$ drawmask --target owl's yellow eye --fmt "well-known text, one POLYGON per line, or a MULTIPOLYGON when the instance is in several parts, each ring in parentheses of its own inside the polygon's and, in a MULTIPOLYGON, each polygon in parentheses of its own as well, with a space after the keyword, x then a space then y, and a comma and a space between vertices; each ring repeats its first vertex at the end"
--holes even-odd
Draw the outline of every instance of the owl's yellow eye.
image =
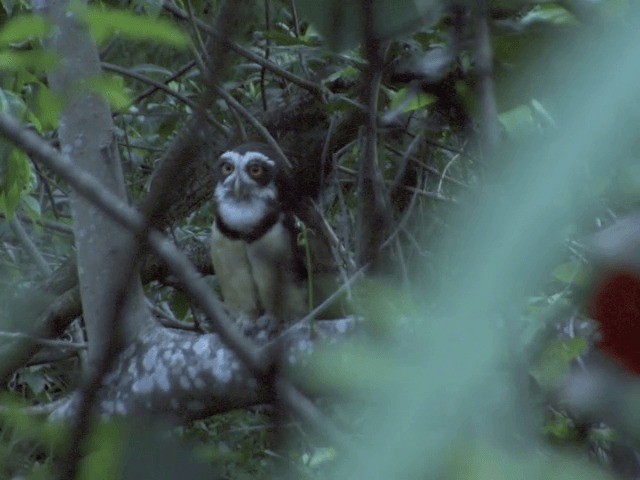
POLYGON ((258 164, 252 164, 254 165, 250 165, 248 169, 248 174, 249 172, 250 176, 256 178, 261 176, 264 172, 264 170, 262 166, 258 164))
POLYGON ((221 166, 221 173, 226 176, 230 175, 234 170, 234 168, 232 164, 228 163, 223 163, 221 166))

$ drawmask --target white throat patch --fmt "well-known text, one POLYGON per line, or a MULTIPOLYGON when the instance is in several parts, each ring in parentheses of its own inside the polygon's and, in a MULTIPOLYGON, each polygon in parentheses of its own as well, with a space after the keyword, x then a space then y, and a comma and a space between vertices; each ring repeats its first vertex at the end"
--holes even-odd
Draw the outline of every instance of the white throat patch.
POLYGON ((260 199, 254 199, 250 201, 240 201, 230 196, 225 196, 223 191, 222 199, 218 199, 218 187, 216 190, 216 196, 218 208, 218 214, 222 221, 230 228, 239 232, 248 233, 258 226, 268 213, 267 203, 260 199))

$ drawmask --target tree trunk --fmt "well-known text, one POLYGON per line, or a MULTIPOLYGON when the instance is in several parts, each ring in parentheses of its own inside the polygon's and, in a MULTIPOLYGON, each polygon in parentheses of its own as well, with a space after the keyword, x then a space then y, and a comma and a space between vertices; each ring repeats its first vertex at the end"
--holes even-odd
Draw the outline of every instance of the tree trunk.
MULTIPOLYGON (((108 104, 101 96, 88 88, 88 82, 101 74, 97 47, 86 26, 77 21, 77 16, 69 13, 69 3, 65 0, 37 0, 36 9, 44 12, 57 27, 49 45, 61 60, 57 68, 49 74, 48 79, 52 90, 66 101, 59 125, 60 150, 83 170, 88 172, 101 181, 105 188, 122 198, 126 198, 126 191, 114 134, 114 129, 108 104)), ((90 370, 102 358, 117 314, 120 307, 122 339, 124 343, 136 336, 148 315, 138 271, 134 271, 129 279, 122 278, 121 266, 129 264, 126 259, 136 248, 134 236, 109 218, 101 211, 79 195, 72 194, 71 204, 74 221, 75 244, 83 312, 89 343, 88 357, 90 370), (129 285, 126 305, 116 306, 116 295, 124 280, 129 285)))

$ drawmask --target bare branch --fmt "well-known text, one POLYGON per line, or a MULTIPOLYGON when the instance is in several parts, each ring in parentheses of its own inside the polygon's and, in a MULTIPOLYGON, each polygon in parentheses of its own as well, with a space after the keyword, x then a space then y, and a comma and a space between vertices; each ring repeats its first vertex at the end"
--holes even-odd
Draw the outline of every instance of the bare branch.
POLYGON ((497 108, 492 75, 493 69, 493 55, 488 20, 488 8, 486 0, 476 0, 475 22, 476 36, 475 58, 478 80, 477 85, 480 102, 480 133, 485 155, 493 151, 498 143, 500 134, 498 120, 497 108))
POLYGON ((215 92, 220 96, 234 109, 248 121, 251 125, 275 151, 285 163, 289 169, 292 168, 291 163, 276 141, 264 126, 245 108, 231 95, 218 85, 214 85, 215 92))
MULTIPOLYGON (((186 73, 190 70, 195 67, 195 61, 191 61, 181 67, 168 77, 164 79, 162 83, 166 85, 171 82, 175 80, 186 73)), ((137 104, 154 93, 160 89, 155 86, 151 86, 140 94, 134 99, 133 104, 137 104)))
POLYGON ((391 214, 386 190, 384 185, 384 181, 378 166, 377 136, 378 98, 382 72, 383 61, 382 46, 374 25, 374 8, 372 0, 361 0, 364 29, 364 51, 368 63, 364 79, 363 102, 367 107, 367 113, 364 137, 364 145, 359 167, 358 180, 358 189, 360 193, 358 235, 358 259, 359 265, 371 264, 372 271, 376 271, 381 267, 380 260, 380 248, 387 234, 391 221, 391 214))
MULTIPOLYGON (((242 47, 220 34, 220 32, 199 19, 195 19, 197 26, 202 30, 213 36, 217 40, 223 42, 225 47, 261 66, 275 74, 308 91, 316 96, 322 96, 324 91, 321 85, 315 83, 299 77, 285 70, 274 63, 251 51, 242 47)), ((163 3, 163 8, 177 17, 183 20, 189 20, 189 14, 172 3, 165 0, 163 3)))
MULTIPOLYGON (((129 69, 116 65, 104 62, 102 62, 101 65, 103 69, 117 73, 121 75, 129 77, 152 86, 164 92, 168 95, 173 97, 193 109, 194 111, 200 108, 198 104, 187 97, 173 90, 163 83, 129 69)), ((216 120, 210 112, 206 112, 206 118, 211 124, 224 134, 228 136, 229 132, 227 128, 216 120)))
POLYGON ((41 273, 48 275, 52 272, 50 267, 36 246, 22 226, 18 218, 14 216, 10 222, 11 227, 16 236, 36 264, 41 273))
POLYGON ((87 348, 86 342, 80 344, 58 340, 52 340, 45 338, 40 338, 20 332, 10 332, 0 331, 0 337, 19 339, 27 339, 37 344, 44 346, 53 347, 76 350, 86 350, 87 348))

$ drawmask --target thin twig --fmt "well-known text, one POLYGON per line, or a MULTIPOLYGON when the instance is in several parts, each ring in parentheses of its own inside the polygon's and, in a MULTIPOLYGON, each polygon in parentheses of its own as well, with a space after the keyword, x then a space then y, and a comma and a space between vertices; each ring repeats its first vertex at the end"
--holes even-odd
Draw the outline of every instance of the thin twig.
POLYGON ((297 324, 304 323, 314 319, 329 307, 346 291, 352 287, 354 283, 364 275, 367 265, 362 267, 320 304, 313 309, 310 313, 300 320, 295 323, 297 324))
POLYGON ((266 128, 243 106, 230 94, 221 87, 217 85, 214 85, 215 92, 221 97, 247 121, 256 130, 270 147, 273 148, 285 163, 290 170, 293 166, 276 141, 266 128))
POLYGON ((399 187, 406 170, 409 160, 409 158, 413 153, 422 139, 422 134, 418 134, 411 141, 409 145, 401 157, 401 162, 394 179, 390 186, 390 191, 393 192, 399 187))
MULTIPOLYGON (((200 20, 196 18, 196 23, 199 28, 219 40, 223 42, 225 47, 263 67, 275 74, 308 91, 316 96, 322 97, 324 93, 324 89, 321 85, 299 77, 292 73, 269 61, 249 50, 244 48, 220 35, 219 31, 200 20)), ((167 0, 162 3, 164 9, 183 20, 188 20, 189 16, 186 12, 167 0)))
POLYGON ((0 331, 0 337, 19 339, 26 339, 36 344, 44 346, 77 350, 87 350, 87 343, 74 343, 61 340, 54 340, 43 338, 38 338, 38 337, 20 332, 10 332, 0 331))
MULTIPOLYGON (((263 111, 267 112, 268 108, 268 104, 267 100, 265 84, 266 68, 262 65, 260 73, 260 82, 261 96, 263 107, 263 111)), ((265 28, 265 32, 269 34, 271 25, 270 16, 270 0, 264 0, 265 28)), ((269 61, 270 53, 270 40, 265 37, 264 57, 266 61, 269 61)))
MULTIPOLYGON (((457 185, 467 188, 470 186, 454 178, 445 175, 440 171, 436 168, 432 166, 427 164, 416 156, 410 154, 408 158, 412 161, 431 173, 435 174, 437 176, 457 185)), ((393 153, 401 156, 405 153, 389 144, 385 144, 385 148, 393 153)), ((464 153, 458 153, 461 151, 455 150, 451 150, 455 153, 462 155, 464 153)))
MULTIPOLYGON (((60 219, 59 214, 55 200, 54 200, 50 185, 49 184, 49 179, 47 179, 45 175, 42 174, 39 167, 36 163, 31 160, 31 162, 34 166, 40 180, 41 185, 49 200, 52 210, 53 214, 56 219, 60 219)), ((39 203, 42 204, 42 202, 39 203)))
POLYGON ((438 183, 437 190, 436 190, 438 194, 441 194, 443 182, 447 172, 450 167, 460 156, 461 155, 457 154, 452 156, 450 160, 448 161, 443 170, 438 183))
POLYGON ((196 18, 193 12, 192 3, 188 0, 185 1, 187 9, 189 16, 189 20, 191 24, 192 30, 197 40, 197 44, 201 51, 206 55, 207 49, 205 43, 199 30, 195 22, 196 18))
MULTIPOLYGON (((432 192, 414 187, 408 186, 401 186, 402 189, 412 192, 414 192, 426 198, 442 201, 451 202, 457 202, 454 198, 444 196, 435 192, 432 192)), ((348 174, 351 176, 357 176, 358 172, 354 170, 344 166, 338 166, 338 170, 348 174)), ((385 183, 387 185, 392 185, 392 181, 387 180, 385 183)))
POLYGON ((361 8, 363 23, 364 51, 367 62, 364 79, 363 102, 366 106, 366 119, 364 127, 363 148, 358 171, 358 189, 359 193, 357 238, 358 244, 358 265, 371 264, 371 270, 375 273, 381 267, 380 258, 380 247, 386 235, 391 222, 391 214, 388 197, 383 178, 378 165, 377 137, 378 109, 379 92, 382 78, 383 59, 383 47, 375 28, 373 0, 361 0, 361 8))
POLYGON ((414 191, 408 206, 405 210, 401 219, 397 223, 396 227, 382 245, 381 248, 387 248, 405 226, 412 214, 414 208, 417 202, 418 193, 414 191))
MULTIPOLYGON (((121 75, 129 77, 152 86, 162 91, 175 98, 181 102, 187 105, 195 111, 199 108, 198 104, 192 100, 178 92, 175 91, 163 83, 118 65, 102 62, 102 68, 108 71, 112 71, 121 75)), ((227 128, 216 120, 210 112, 206 112, 206 119, 215 127, 224 134, 228 135, 229 133, 227 128)))
POLYGON ((23 228, 22 225, 15 215, 10 221, 11 228, 18 239, 22 244, 42 274, 46 276, 51 275, 51 269, 39 250, 23 228))
MULTIPOLYGON (((65 235, 73 235, 73 228, 70 226, 63 223, 57 222, 50 220, 33 220, 27 215, 21 212, 16 213, 21 222, 26 222, 33 225, 41 225, 48 230, 51 230, 52 232, 61 233, 65 235)), ((0 217, 6 218, 3 213, 0 213, 0 217)))
MULTIPOLYGON (((166 85, 171 82, 175 80, 196 66, 194 61, 191 61, 181 67, 172 74, 163 80, 162 83, 166 85)), ((150 87, 145 90, 134 99, 133 104, 137 104, 154 93, 161 89, 154 85, 150 87)))
POLYGON ((189 331, 197 331, 198 329, 194 323, 189 323, 178 320, 164 304, 156 305, 151 302, 152 301, 147 300, 147 305, 156 316, 162 325, 166 327, 189 331))
POLYGON ((317 432, 343 452, 347 452, 354 451, 354 446, 348 438, 332 424, 326 416, 320 412, 312 402, 285 379, 281 378, 275 381, 280 401, 307 423, 317 432))
POLYGON ((476 0, 476 7, 474 12, 476 33, 475 50, 475 58, 480 109, 480 132, 485 155, 490 154, 498 144, 500 134, 499 129, 497 107, 492 74, 493 70, 493 54, 491 44, 491 37, 488 22, 488 6, 486 0, 476 0))
MULTIPOLYGON (((295 37, 298 38, 300 37, 300 29, 296 3, 295 0, 290 0, 290 5, 293 23, 294 33, 295 37)), ((307 67, 304 61, 303 62, 303 57, 302 52, 298 49, 297 53, 300 66, 303 72, 308 76, 309 74, 307 67)))

